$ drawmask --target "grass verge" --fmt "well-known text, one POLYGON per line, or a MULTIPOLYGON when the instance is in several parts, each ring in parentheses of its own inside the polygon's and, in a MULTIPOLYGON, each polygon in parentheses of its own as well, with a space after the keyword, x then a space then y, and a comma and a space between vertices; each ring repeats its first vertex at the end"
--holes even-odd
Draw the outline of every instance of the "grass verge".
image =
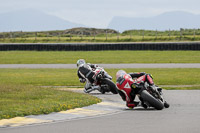
MULTIPOLYGON (((45 86, 82 86, 85 84, 81 84, 78 79, 77 74, 77 70, 75 69, 0 69, 0 79, 1 83, 0 84, 20 84, 24 85, 45 86)), ((200 69, 198 68, 169 68, 171 69, 163 68, 158 68, 156 69, 150 68, 148 69, 123 69, 127 72, 143 72, 150 73, 154 76, 154 80, 156 84, 161 85, 200 85, 200 69)), ((120 69, 104 69, 113 77, 113 81, 116 82, 115 74, 120 69)))
POLYGON ((50 88, 42 88, 29 85, 10 85, 0 84, 0 119, 6 119, 18 116, 34 115, 41 114, 47 114, 52 112, 56 112, 64 110, 72 109, 74 108, 86 106, 100 102, 101 100, 97 98, 90 95, 83 94, 71 92, 69 91, 63 91, 57 90, 50 88))
POLYGON ((129 51, 125 50, 127 51, 41 51, 0 51, 0 64, 75 64, 78 59, 82 58, 86 59, 87 62, 96 63, 112 64, 117 63, 200 63, 200 52, 198 51, 129 51))

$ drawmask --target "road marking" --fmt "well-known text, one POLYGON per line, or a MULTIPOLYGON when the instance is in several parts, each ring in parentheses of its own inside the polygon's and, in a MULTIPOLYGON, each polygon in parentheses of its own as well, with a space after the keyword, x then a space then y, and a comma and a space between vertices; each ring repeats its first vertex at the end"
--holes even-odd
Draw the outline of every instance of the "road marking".
POLYGON ((107 111, 93 110, 89 109, 77 108, 75 109, 70 110, 66 111, 62 111, 58 113, 61 113, 68 114, 81 115, 92 116, 96 115, 105 114, 109 112, 107 111))
POLYGON ((20 117, 14 117, 16 118, 6 119, 0 120, 0 127, 8 127, 6 126, 12 127, 21 126, 29 124, 36 124, 41 123, 52 122, 52 120, 44 120, 32 118, 20 117))
POLYGON ((103 102, 96 104, 99 105, 103 105, 110 106, 121 107, 125 107, 125 105, 123 104, 111 102, 103 102))

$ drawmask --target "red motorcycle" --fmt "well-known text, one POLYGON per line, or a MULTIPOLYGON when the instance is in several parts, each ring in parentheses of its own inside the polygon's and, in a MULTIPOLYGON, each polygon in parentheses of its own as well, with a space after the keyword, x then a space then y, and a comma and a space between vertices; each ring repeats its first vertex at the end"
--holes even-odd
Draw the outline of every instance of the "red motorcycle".
POLYGON ((156 90, 152 90, 147 82, 145 82, 145 75, 140 77, 136 79, 132 79, 132 77, 124 71, 123 70, 119 70, 116 75, 118 83, 118 89, 123 92, 129 96, 126 96, 127 98, 130 97, 131 99, 131 91, 134 91, 135 93, 144 104, 148 106, 146 107, 153 107, 158 110, 162 110, 164 107, 167 108, 169 107, 169 104, 165 101, 163 97, 162 88, 161 88, 157 86, 156 90))

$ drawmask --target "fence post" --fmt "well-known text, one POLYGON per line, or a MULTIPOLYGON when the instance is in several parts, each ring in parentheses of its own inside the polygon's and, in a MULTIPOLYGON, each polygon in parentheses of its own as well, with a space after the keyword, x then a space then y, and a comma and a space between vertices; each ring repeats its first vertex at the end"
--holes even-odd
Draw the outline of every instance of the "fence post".
POLYGON ((13 36, 14 40, 16 39, 15 32, 13 32, 13 36))
POLYGON ((107 29, 106 31, 106 42, 107 40, 107 29))
POLYGON ((2 33, 3 39, 4 42, 4 33, 2 33))
POLYGON ((60 31, 58 34, 58 41, 60 41, 60 31))
POLYGON ((20 30, 19 37, 20 38, 22 39, 23 35, 23 32, 21 31, 20 30))
POLYGON ((46 36, 48 41, 48 37, 49 33, 47 31, 46 36))
POLYGON ((81 41, 83 37, 82 38, 83 34, 83 30, 81 33, 81 41))
POLYGON ((37 32, 35 32, 35 40, 37 40, 37 32))
POLYGON ((180 29, 180 39, 182 39, 182 29, 180 29))
POLYGON ((10 38, 12 39, 13 38, 12 33, 11 31, 10 33, 10 38))
POLYGON ((117 40, 119 40, 119 32, 118 30, 117 36, 117 40))
POLYGON ((143 40, 144 38, 144 29, 142 33, 143 35, 143 40))
POLYGON ((5 34, 3 32, 3 42, 5 39, 5 34))
POLYGON ((140 31, 138 29, 138 34, 140 37, 140 31))
POLYGON ((156 40, 157 38, 157 28, 156 30, 156 40))
POLYGON ((94 38, 93 39, 95 40, 95 35, 96 35, 94 31, 93 36, 94 38))

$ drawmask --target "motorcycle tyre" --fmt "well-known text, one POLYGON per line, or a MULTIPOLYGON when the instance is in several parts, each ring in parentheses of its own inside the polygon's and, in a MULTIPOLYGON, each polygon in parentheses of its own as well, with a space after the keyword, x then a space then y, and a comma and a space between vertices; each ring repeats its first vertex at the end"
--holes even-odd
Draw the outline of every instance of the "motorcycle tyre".
POLYGON ((114 85, 113 81, 109 80, 111 79, 106 78, 102 81, 110 87, 110 91, 114 94, 118 94, 117 88, 115 84, 114 85))
POLYGON ((165 101, 164 106, 165 108, 169 108, 170 105, 165 101))
POLYGON ((148 102, 151 106, 158 110, 162 110, 164 107, 164 106, 160 101, 155 98, 150 94, 146 91, 148 90, 143 90, 140 95, 143 99, 143 100, 148 102))

